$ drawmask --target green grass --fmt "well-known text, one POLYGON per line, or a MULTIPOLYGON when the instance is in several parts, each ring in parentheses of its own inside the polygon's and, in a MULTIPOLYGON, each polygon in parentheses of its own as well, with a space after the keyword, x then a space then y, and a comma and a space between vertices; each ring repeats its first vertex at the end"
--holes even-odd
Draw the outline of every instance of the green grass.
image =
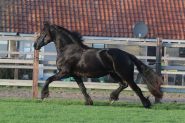
POLYGON ((0 123, 184 123, 185 119, 185 104, 171 103, 154 105, 151 109, 144 109, 141 104, 127 103, 120 103, 116 102, 115 104, 111 105, 106 102, 95 102, 94 106, 85 106, 82 101, 68 100, 47 100, 43 101, 37 100, 32 100, 0 99, 0 123))

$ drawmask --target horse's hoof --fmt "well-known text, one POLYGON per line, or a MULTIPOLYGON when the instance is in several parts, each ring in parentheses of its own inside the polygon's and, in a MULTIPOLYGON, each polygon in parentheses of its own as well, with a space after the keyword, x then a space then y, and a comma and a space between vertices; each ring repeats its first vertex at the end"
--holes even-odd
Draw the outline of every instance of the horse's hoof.
POLYGON ((85 105, 93 105, 93 102, 90 98, 89 100, 85 102, 85 105))
POLYGON ((48 97, 49 97, 49 91, 42 91, 41 94, 41 98, 42 100, 48 97))
POLYGON ((145 102, 143 102, 143 106, 148 109, 151 107, 151 103, 149 99, 147 98, 145 102))
POLYGON ((116 96, 112 94, 111 93, 109 100, 111 104, 114 103, 114 102, 119 100, 118 96, 116 96))
POLYGON ((85 102, 85 105, 93 105, 93 102, 85 102))
POLYGON ((151 104, 146 104, 144 106, 146 109, 150 109, 151 108, 151 104))

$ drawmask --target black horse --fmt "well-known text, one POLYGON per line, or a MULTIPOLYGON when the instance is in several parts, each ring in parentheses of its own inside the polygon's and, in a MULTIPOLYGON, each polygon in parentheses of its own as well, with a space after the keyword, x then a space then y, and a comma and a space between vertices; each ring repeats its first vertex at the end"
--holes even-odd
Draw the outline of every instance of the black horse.
POLYGON ((142 103, 145 108, 149 108, 151 105, 149 99, 144 97, 140 88, 135 84, 133 76, 134 74, 134 65, 136 65, 138 70, 142 76, 150 91, 158 99, 162 98, 162 94, 160 90, 160 86, 163 82, 161 78, 154 71, 139 60, 135 56, 128 53, 119 49, 114 48, 102 49, 91 48, 87 46, 82 43, 82 38, 80 34, 75 32, 72 32, 60 26, 54 25, 50 25, 49 23, 45 23, 43 29, 38 38, 34 44, 35 51, 51 42, 54 42, 56 47, 57 53, 57 58, 56 62, 58 71, 59 72, 52 76, 47 79, 41 93, 41 99, 48 97, 49 93, 48 87, 51 82, 65 78, 70 77, 74 77, 74 78, 83 94, 85 99, 85 104, 90 105, 94 104, 87 92, 82 80, 82 77, 87 77, 91 78, 104 76, 109 74, 115 81, 119 82, 119 87, 110 94, 110 101, 118 100, 119 93, 129 85, 136 93, 139 97, 142 103))

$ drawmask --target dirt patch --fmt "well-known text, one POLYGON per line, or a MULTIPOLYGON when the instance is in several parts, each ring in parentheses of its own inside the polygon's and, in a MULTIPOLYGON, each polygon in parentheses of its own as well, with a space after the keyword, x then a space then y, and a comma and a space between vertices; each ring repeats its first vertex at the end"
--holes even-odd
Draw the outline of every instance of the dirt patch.
MULTIPOLYGON (((2 86, 4 87, 0 87, 0 98, 14 98, 27 99, 31 99, 32 97, 32 88, 30 87, 8 87, 2 86)), ((60 88, 50 88, 50 99, 74 99, 83 100, 83 96, 80 91, 79 89, 60 88)), ((88 89, 88 92, 94 101, 99 100, 107 101, 109 100, 109 96, 111 92, 111 90, 100 90, 88 89)), ((162 100, 162 102, 184 102, 185 104, 185 94, 169 93, 164 93, 164 97, 162 100)), ((139 98, 138 97, 134 92, 130 91, 124 91, 120 93, 119 101, 130 102, 140 102, 139 98)), ((150 100, 153 102, 154 102, 154 98, 150 93, 146 92, 144 92, 145 97, 146 96, 150 96, 150 100)), ((40 93, 40 90, 39 91, 40 93)))

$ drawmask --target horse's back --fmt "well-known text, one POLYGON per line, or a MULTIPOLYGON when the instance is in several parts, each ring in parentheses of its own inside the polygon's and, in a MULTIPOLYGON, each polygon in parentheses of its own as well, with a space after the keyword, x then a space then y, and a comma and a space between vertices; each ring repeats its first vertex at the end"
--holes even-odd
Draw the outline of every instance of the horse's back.
POLYGON ((109 70, 113 68, 114 63, 118 64, 122 64, 122 66, 126 66, 133 65, 132 62, 132 60, 130 58, 129 53, 126 52, 116 48, 109 48, 107 49, 90 49, 83 53, 79 62, 79 64, 83 65, 85 64, 90 70, 91 66, 94 70, 95 68, 98 69, 104 69, 109 70))
POLYGON ((126 52, 122 50, 115 48, 110 48, 107 52, 113 59, 123 63, 130 62, 131 62, 130 56, 129 53, 126 52))
POLYGON ((90 49, 82 53, 80 60, 79 59, 78 65, 83 67, 85 68, 92 69, 90 68, 95 69, 103 69, 105 66, 103 62, 104 57, 105 59, 104 54, 102 51, 103 50, 96 49, 90 49))
POLYGON ((79 61, 75 67, 74 72, 79 74, 80 75, 85 75, 91 77, 97 76, 98 77, 108 74, 109 74, 109 73, 111 69, 111 64, 107 63, 111 60, 107 61, 109 60, 105 57, 105 52, 102 48, 102 50, 98 49, 89 49, 85 51, 81 54, 81 57, 79 61))

